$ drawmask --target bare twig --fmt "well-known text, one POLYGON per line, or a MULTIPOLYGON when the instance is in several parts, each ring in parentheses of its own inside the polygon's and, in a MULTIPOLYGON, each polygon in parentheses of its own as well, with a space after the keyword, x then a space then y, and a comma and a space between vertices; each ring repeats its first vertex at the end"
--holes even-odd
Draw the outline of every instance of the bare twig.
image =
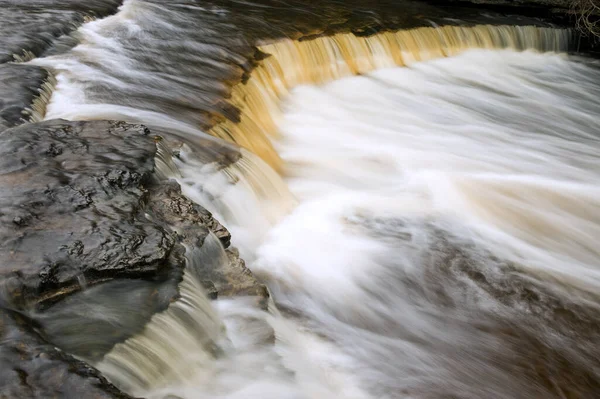
POLYGON ((600 0, 573 0, 572 9, 577 18, 576 22, 578 27, 583 33, 592 35, 600 38, 600 0))

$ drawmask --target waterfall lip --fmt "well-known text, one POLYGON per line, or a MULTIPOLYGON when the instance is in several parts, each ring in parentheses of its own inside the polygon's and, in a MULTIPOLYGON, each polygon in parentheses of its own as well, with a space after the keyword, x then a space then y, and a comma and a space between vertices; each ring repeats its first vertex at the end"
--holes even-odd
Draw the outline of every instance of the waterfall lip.
POLYGON ((52 72, 47 71, 48 76, 41 86, 38 90, 39 94, 32 102, 30 107, 25 110, 26 113, 30 115, 29 120, 31 122, 40 122, 44 120, 46 112, 47 106, 51 100, 52 94, 56 87, 57 83, 56 78, 52 72))
POLYGON ((367 73, 377 69, 398 66, 409 66, 414 63, 452 56, 471 49, 505 49, 568 52, 572 47, 576 33, 571 29, 566 29, 534 26, 492 25, 480 25, 466 26, 445 25, 390 31, 382 31, 372 35, 358 36, 353 33, 341 33, 312 37, 301 40, 284 39, 260 43, 258 47, 259 54, 266 54, 251 73, 248 80, 233 86, 230 104, 241 112, 239 121, 231 119, 218 123, 208 131, 212 135, 233 142, 255 153, 278 172, 284 172, 284 166, 270 139, 277 137, 277 123, 281 118, 280 102, 294 86, 305 84, 321 84, 342 77, 367 73))
MULTIPOLYGON (((210 231, 201 246, 185 244, 186 265, 182 280, 178 285, 179 295, 162 311, 153 315, 142 330, 125 341, 117 344, 94 365, 115 384, 131 394, 142 395, 177 384, 184 384, 199 369, 206 368, 206 372, 212 373, 213 363, 222 355, 223 333, 223 322, 216 311, 212 300, 226 301, 236 299, 245 301, 246 312, 250 311, 259 317, 267 308, 270 296, 266 288, 258 283, 244 267, 236 253, 225 249, 220 238, 210 231), (183 360, 193 361, 194 368, 183 360)), ((266 335, 271 336, 270 327, 265 323, 266 335)))
POLYGON ((0 130, 20 125, 35 120, 40 120, 45 112, 45 107, 50 97, 55 82, 54 77, 50 72, 38 66, 23 64, 8 63, 6 64, 0 64, 0 79, 3 84, 0 88, 1 94, 4 99, 2 105, 0 105, 0 130))

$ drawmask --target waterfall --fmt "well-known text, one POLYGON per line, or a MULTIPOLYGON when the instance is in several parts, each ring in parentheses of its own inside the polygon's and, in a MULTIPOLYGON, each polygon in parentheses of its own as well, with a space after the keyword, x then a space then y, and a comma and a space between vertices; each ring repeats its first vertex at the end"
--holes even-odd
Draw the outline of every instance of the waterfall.
POLYGON ((293 87, 303 84, 319 84, 348 76, 366 73, 377 69, 404 66, 437 58, 453 56, 470 49, 495 49, 534 50, 542 52, 566 52, 572 45, 574 33, 567 29, 557 29, 528 26, 500 26, 482 25, 471 27, 447 26, 422 28, 381 33, 370 36, 360 37, 350 33, 326 36, 304 41, 282 40, 260 46, 260 50, 269 56, 254 70, 248 82, 234 87, 231 102, 241 110, 241 120, 237 122, 227 121, 216 126, 210 130, 210 134, 233 142, 255 153, 277 170, 281 170, 282 162, 270 140, 277 134, 277 123, 281 118, 279 103, 293 87))
MULTIPOLYGON (((236 195, 219 197, 221 220, 236 231, 237 245, 247 248, 250 269, 270 286, 276 305, 312 332, 337 347, 325 360, 355 378, 371 397, 407 398, 482 398, 589 397, 598 388, 597 359, 600 273, 600 254, 594 242, 600 232, 599 171, 600 132, 593 116, 600 112, 598 64, 564 54, 493 50, 472 50, 450 57, 412 64, 410 68, 389 68, 316 86, 300 85, 290 91, 280 104, 281 114, 271 141, 282 161, 283 178, 296 202, 289 213, 261 235, 258 220, 269 226, 268 217, 257 205, 248 215, 236 210, 256 193, 252 185, 239 185, 236 195)), ((188 183, 185 194, 206 205, 200 194, 209 186, 189 164, 180 166, 182 184, 188 183)))
POLYGON ((273 297, 266 311, 247 298, 207 300, 198 270, 204 263, 227 262, 227 254, 212 234, 200 248, 187 248, 187 266, 178 299, 131 338, 117 345, 95 364, 110 380, 130 393, 151 398, 229 398, 466 399, 593 398, 600 390, 600 299, 600 253, 595 239, 600 235, 600 129, 600 76, 597 62, 568 54, 575 36, 569 30, 524 26, 439 26, 359 36, 350 33, 260 43, 261 58, 246 82, 237 84, 247 72, 255 50, 237 37, 223 41, 218 33, 232 30, 223 9, 156 1, 127 0, 117 15, 83 25, 80 44, 67 54, 32 61, 54 70, 57 83, 44 118, 90 119, 111 118, 144 123, 167 138, 183 138, 176 153, 159 140, 156 164, 160 176, 176 179, 187 197, 206 208, 232 232, 232 240, 254 275, 267 285, 273 297), (223 163, 202 152, 205 143, 218 144, 206 151, 236 153, 223 163), (218 147, 223 139, 235 144, 218 147))

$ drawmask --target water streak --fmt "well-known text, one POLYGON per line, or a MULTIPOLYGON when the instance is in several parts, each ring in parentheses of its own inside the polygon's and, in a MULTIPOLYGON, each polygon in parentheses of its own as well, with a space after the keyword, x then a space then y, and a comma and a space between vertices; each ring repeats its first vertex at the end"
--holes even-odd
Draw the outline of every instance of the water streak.
POLYGON ((336 343, 340 351, 352 357, 352 372, 373 397, 409 398, 593 398, 599 388, 598 357, 600 302, 600 252, 594 242, 600 231, 600 169, 598 161, 600 131, 595 120, 600 111, 600 72, 595 64, 561 55, 506 51, 472 51, 454 57, 415 64, 410 68, 385 69, 363 76, 339 80, 321 87, 300 86, 286 99, 276 147, 285 164, 286 181, 299 202, 292 214, 272 229, 260 247, 251 269, 268 282, 278 306, 306 318, 312 330, 336 343))

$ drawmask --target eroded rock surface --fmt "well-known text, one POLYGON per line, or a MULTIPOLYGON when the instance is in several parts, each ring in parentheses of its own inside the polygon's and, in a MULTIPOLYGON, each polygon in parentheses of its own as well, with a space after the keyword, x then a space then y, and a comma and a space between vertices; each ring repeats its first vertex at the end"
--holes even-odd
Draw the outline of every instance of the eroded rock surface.
POLYGON ((0 270, 0 277, 13 297, 25 302, 47 300, 54 296, 80 289, 81 283, 92 284, 102 280, 127 277, 167 278, 172 270, 180 270, 183 266, 182 250, 175 247, 175 236, 156 223, 149 221, 144 214, 143 205, 147 192, 145 188, 152 175, 155 146, 148 130, 144 127, 115 122, 81 122, 51 121, 9 129, 0 134, 0 181, 3 187, 0 197, 0 257, 5 260, 0 270))
POLYGON ((192 257, 194 249, 201 249, 210 230, 217 237, 226 250, 224 259, 218 259, 220 251, 215 248, 213 257, 208 247, 199 262, 192 260, 199 279, 214 297, 249 296, 257 297, 262 306, 265 307, 268 294, 266 287, 258 281, 246 266, 244 260, 240 258, 237 249, 230 247, 231 235, 209 212, 182 195, 180 185, 172 181, 158 186, 151 191, 147 209, 150 213, 163 220, 168 220, 170 227, 174 229, 186 247, 192 249, 192 257))
POLYGON ((159 182, 154 173, 155 142, 152 133, 142 125, 132 125, 121 122, 71 122, 58 120, 26 125, 6 130, 0 134, 0 183, 4 188, 0 194, 0 255, 5 261, 0 273, 5 288, 4 299, 20 304, 51 302, 66 294, 80 290, 82 286, 118 278, 143 278, 155 281, 178 280, 184 266, 184 244, 191 248, 200 247, 211 230, 227 248, 230 244, 230 234, 210 213, 183 196, 177 182, 159 182))

